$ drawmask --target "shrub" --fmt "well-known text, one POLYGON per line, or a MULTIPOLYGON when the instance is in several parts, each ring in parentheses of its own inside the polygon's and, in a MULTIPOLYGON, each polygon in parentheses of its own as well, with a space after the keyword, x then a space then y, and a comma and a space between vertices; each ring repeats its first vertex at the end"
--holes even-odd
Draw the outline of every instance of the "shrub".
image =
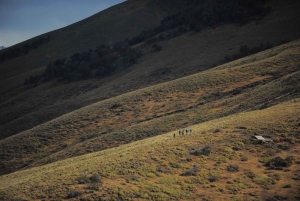
POLYGON ((288 198, 286 196, 276 195, 273 197, 269 197, 265 200, 268 201, 275 201, 288 200, 288 198))
POLYGON ((111 109, 115 109, 123 106, 121 105, 123 104, 116 103, 114 104, 109 108, 111 109))
POLYGON ((248 161, 248 158, 245 156, 241 156, 241 161, 248 161))
POLYGON ((90 182, 89 178, 85 175, 80 177, 79 177, 75 180, 77 180, 79 184, 85 184, 90 182))
POLYGON ((92 183, 88 185, 88 189, 91 190, 99 190, 99 189, 101 185, 100 183, 92 183))
POLYGON ((102 180, 100 176, 101 175, 95 174, 91 176, 90 179, 92 182, 98 183, 102 183, 102 180))
POLYGON ((252 179, 256 177, 255 173, 254 173, 251 171, 245 173, 247 177, 252 179))
POLYGON ((288 185, 283 186, 283 188, 291 188, 291 184, 286 184, 288 185))
POLYGON ((209 146, 205 146, 202 150, 202 154, 205 155, 210 155, 210 154, 212 150, 213 149, 209 146))
POLYGON ((227 166, 227 170, 231 172, 235 172, 239 171, 239 166, 237 165, 233 165, 229 164, 231 165, 227 166))
POLYGON ((173 168, 180 168, 181 167, 180 164, 176 163, 170 163, 170 166, 173 168))
POLYGON ((194 169, 190 170, 188 170, 181 174, 181 176, 196 176, 196 173, 194 169))
POLYGON ((210 154, 212 150, 213 149, 209 146, 205 146, 205 147, 201 149, 197 149, 190 152, 190 154, 198 156, 203 155, 210 155, 210 154))
POLYGON ((266 166, 271 167, 269 168, 287 167, 293 164, 292 163, 293 158, 292 156, 288 156, 288 157, 285 158, 287 159, 283 159, 280 157, 276 157, 270 160, 266 163, 266 166))
POLYGON ((272 185, 276 184, 276 180, 274 178, 270 178, 265 176, 257 176, 251 180, 253 181, 253 182, 259 185, 261 185, 266 188, 267 188, 271 185, 272 185))
POLYGON ((74 198, 79 196, 81 194, 75 190, 71 190, 69 194, 68 193, 68 198, 74 198))
POLYGON ((218 180, 218 177, 216 176, 210 176, 208 180, 211 182, 214 182, 218 180))
POLYGON ((243 142, 238 142, 234 143, 234 145, 233 150, 237 151, 242 150, 245 146, 243 142))

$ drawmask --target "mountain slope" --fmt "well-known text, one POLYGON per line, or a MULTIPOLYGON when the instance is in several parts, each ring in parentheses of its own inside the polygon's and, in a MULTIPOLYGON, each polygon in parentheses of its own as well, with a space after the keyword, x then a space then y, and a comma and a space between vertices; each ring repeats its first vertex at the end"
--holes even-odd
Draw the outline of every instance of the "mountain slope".
POLYGON ((1 139, 28 129, 72 111, 96 102, 100 100, 107 99, 136 89, 145 87, 175 79, 207 69, 219 63, 228 54, 230 55, 238 52, 241 45, 247 45, 251 48, 260 44, 268 42, 276 45, 284 40, 293 40, 300 37, 298 26, 299 22, 299 14, 298 9, 300 5, 298 1, 291 1, 287 3, 279 1, 271 1, 273 9, 272 13, 267 16, 259 22, 254 22, 243 26, 229 25, 222 26, 215 29, 208 29, 196 34, 187 34, 161 43, 163 50, 157 53, 151 53, 151 50, 145 48, 145 55, 137 64, 114 75, 103 79, 95 79, 65 84, 53 82, 44 83, 37 87, 28 89, 24 86, 11 91, 11 87, 16 87, 32 74, 41 74, 46 68, 42 68, 22 74, 2 82, 2 88, 10 91, 1 95, 0 114, 1 112, 1 126, 0 127, 1 139))
POLYGON ((0 141, 2 158, 1 163, 1 173, 8 173, 19 169, 25 166, 32 167, 75 156, 116 146, 171 131, 175 128, 179 128, 244 111, 260 109, 299 97, 299 88, 300 82, 299 69, 300 41, 296 41, 224 65, 202 72, 176 80, 131 92, 90 105, 18 134, 0 141))
POLYGON ((239 200, 250 199, 261 200, 274 199, 297 200, 299 196, 299 167, 294 163, 299 163, 299 135, 299 124, 300 100, 297 98, 266 109, 236 114, 192 126, 194 133, 181 136, 177 135, 177 131, 98 152, 57 162, 51 164, 6 175, 0 177, 0 198, 7 200, 23 199, 28 200, 38 200, 42 199, 53 200, 69 198, 71 200, 121 200, 146 200, 150 199, 159 200, 226 200, 230 199, 239 200), (286 158, 288 155, 294 158, 291 166, 275 170, 267 167, 266 162, 275 157, 286 158), (277 141, 273 144, 259 144, 250 138, 254 134, 267 135, 277 141), (199 150, 208 145, 214 155, 194 155, 195 150, 199 150), (174 132, 176 132, 176 138, 172 138, 174 132), (234 171, 227 167, 236 167, 234 171), (187 172, 193 172, 189 177, 187 172))
POLYGON ((164 17, 178 11, 180 7, 186 6, 186 3, 176 0, 171 0, 171 6, 165 2, 170 2, 170 0, 163 2, 155 0, 129 0, 109 8, 83 20, 68 26, 39 36, 6 49, 6 51, 23 45, 45 37, 50 36, 50 41, 24 55, 1 63, 0 80, 2 81, 11 78, 15 76, 44 66, 58 58, 66 57, 78 52, 88 51, 90 49, 94 49, 102 44, 112 44, 116 41, 134 37, 142 31, 157 26, 164 17))

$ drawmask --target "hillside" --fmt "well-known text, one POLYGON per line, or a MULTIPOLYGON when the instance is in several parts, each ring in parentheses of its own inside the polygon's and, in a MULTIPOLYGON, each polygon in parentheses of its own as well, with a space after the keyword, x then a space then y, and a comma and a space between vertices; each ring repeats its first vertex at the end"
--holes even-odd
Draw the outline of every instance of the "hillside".
MULTIPOLYGON (((267 42, 276 45, 282 43, 282 41, 299 39, 300 35, 298 27, 299 21, 299 1, 291 1, 287 3, 280 1, 270 1, 272 8, 272 12, 260 21, 254 22, 241 26, 236 24, 220 26, 214 29, 209 28, 195 34, 188 33, 168 41, 164 41, 159 44, 163 47, 162 51, 155 53, 145 47, 144 52, 144 57, 138 61, 138 63, 111 76, 101 79, 93 79, 69 83, 62 83, 54 81, 43 83, 36 87, 29 87, 22 84, 31 75, 37 75, 41 74, 45 71, 45 67, 35 68, 31 71, 22 72, 25 68, 13 70, 13 68, 5 67, 6 62, 2 63, 0 69, 4 70, 0 75, 6 75, 5 71, 9 69, 9 73, 19 74, 1 82, 1 90, 8 91, 1 94, 0 112, 1 116, 0 121, 0 131, 2 139, 29 129, 75 110, 99 101, 111 98, 124 93, 163 82, 172 80, 205 70, 220 64, 224 59, 225 55, 231 55, 239 52, 240 45, 247 45, 251 48, 267 42)), ((7 62, 12 62, 19 59, 17 58, 7 62)), ((26 65, 27 61, 21 63, 26 65)), ((41 50, 37 49, 37 53, 41 50)))
MULTIPOLYGON (((40 39, 50 37, 49 41, 41 45, 36 49, 34 49, 27 54, 14 59, 10 59, 0 64, 0 78, 1 82, 12 78, 26 72, 40 68, 57 59, 72 55, 73 54, 79 52, 87 51, 95 48, 102 44, 112 44, 116 41, 134 37, 142 31, 156 26, 166 16, 178 11, 180 6, 180 9, 187 5, 181 1, 175 0, 160 1, 154 0, 130 0, 114 6, 66 27, 46 33, 6 49, 5 51, 22 46, 27 43, 31 43, 40 39)), ((2 87, 1 92, 5 92, 2 87)))
MULTIPOLYGON (((202 26, 192 21, 188 25, 175 26, 186 15, 191 17, 194 10, 183 11, 198 1, 156 0, 129 0, 67 27, 51 32, 30 40, 37 48, 31 50, 29 45, 27 54, 4 60, 0 56, 0 200, 13 201, 72 200, 91 201, 100 200, 190 200, 275 201, 300 199, 299 139, 300 125, 300 13, 300 2, 295 0, 282 1, 268 0, 265 8, 268 12, 253 18, 244 18, 234 23, 218 23, 218 16, 231 16, 221 12, 229 8, 234 8, 240 2, 254 6, 260 3, 250 1, 200 1, 206 3, 202 14, 212 11, 223 15, 202 15, 212 17, 207 21, 213 25, 202 26), (154 34, 145 41, 135 38, 133 43, 117 51, 115 45, 93 49, 106 41, 110 45, 116 41, 135 36, 145 29, 156 27, 165 16, 169 16, 165 23, 172 28, 154 34), (77 79, 75 70, 82 69, 90 69, 90 75, 83 79, 77 79), (104 76, 95 76, 99 70, 112 66, 115 70, 104 76), (253 135, 260 135, 273 141, 268 143, 260 143, 253 135), (140 51, 143 55, 130 64, 128 57, 140 51), (30 77, 40 81, 23 83, 30 77), (115 58, 114 63, 104 64, 111 58, 115 58), (217 9, 213 5, 222 5, 226 8, 217 9), (63 57, 67 60, 55 60, 63 57)), ((239 12, 235 12, 232 16, 239 16, 239 12)), ((23 46, 27 41, 16 46, 23 46)))
POLYGON ((0 199, 5 200, 107 200, 256 200, 299 200, 299 155, 299 125, 300 99, 296 98, 269 108, 250 112, 237 113, 233 115, 217 119, 200 124, 192 125, 193 133, 179 136, 176 130, 160 136, 154 137, 98 152, 57 162, 51 164, 6 175, 0 177, 0 199), (257 134, 271 137, 276 142, 269 144, 260 144, 251 138, 253 134, 257 134), (268 161, 278 157, 291 161, 288 165, 268 166, 268 161), (210 151, 205 153, 204 147, 210 151), (176 137, 172 138, 175 131, 176 137))
POLYGON ((25 167, 33 167, 95 151, 102 150, 168 132, 174 129, 183 127, 244 111, 257 110, 299 97, 299 69, 300 41, 295 41, 260 53, 189 76, 168 82, 138 90, 95 103, 13 136, 0 141, 1 147, 1 173, 9 173, 25 167))

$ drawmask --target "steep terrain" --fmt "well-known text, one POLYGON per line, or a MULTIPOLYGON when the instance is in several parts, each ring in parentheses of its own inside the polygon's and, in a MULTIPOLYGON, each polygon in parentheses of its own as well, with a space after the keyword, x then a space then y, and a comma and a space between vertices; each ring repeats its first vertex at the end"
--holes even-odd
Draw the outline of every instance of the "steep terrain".
POLYGON ((44 166, 21 171, 8 175, 0 176, 0 198, 4 200, 106 200, 299 200, 299 195, 299 151, 299 124, 300 100, 297 98, 269 108, 255 111, 236 114, 204 123, 192 126, 193 134, 178 135, 177 130, 169 133, 98 152, 57 162, 44 166), (260 144, 251 138, 253 134, 267 135, 274 139, 275 143, 267 144, 260 144), (288 165, 270 167, 267 162, 277 157, 293 161, 288 165), (176 137, 172 138, 175 131, 176 137))
MULTIPOLYGON (((97 47, 102 44, 112 44, 117 41, 127 38, 131 38, 143 31, 158 25, 162 18, 175 12, 187 6, 184 2, 176 0, 168 0, 163 2, 156 0, 129 0, 107 9, 83 20, 68 26, 39 36, 6 49, 5 51, 12 49, 37 40, 41 38, 45 38, 49 36, 49 41, 41 45, 36 49, 34 49, 27 54, 13 59, 9 59, 1 64, 0 78, 1 82, 12 78, 26 72, 40 68, 57 59, 58 58, 66 57, 78 52, 80 53, 97 47)), ((1 88, 1 92, 6 92, 7 88, 1 88)))
POLYGON ((189 4, 182 1, 131 0, 70 26, 50 33, 50 40, 26 55, 0 63, 1 83, 0 112, 0 200, 121 200, 269 200, 300 200, 299 184, 300 118, 300 31, 298 27, 300 20, 300 2, 292 0, 286 2, 274 0, 267 1, 273 11, 261 19, 243 25, 231 24, 205 28, 199 32, 190 31, 171 39, 158 41, 157 45, 163 48, 159 51, 153 51, 152 44, 140 43, 133 47, 142 49, 144 55, 133 66, 119 68, 110 76, 71 82, 60 79, 54 79, 32 85, 22 83, 31 75, 42 75, 46 69, 45 64, 55 58, 69 56, 80 49, 91 48, 100 45, 90 42, 106 40, 110 42, 134 35, 144 29, 155 26, 162 18, 189 4), (253 50, 257 48, 263 51, 229 62, 244 50, 253 50), (254 139, 253 134, 271 138, 274 142, 262 144, 254 139), (124 35, 117 32, 131 21, 136 27, 124 35), (109 24, 99 35, 110 35, 109 39, 101 36, 97 41, 98 24, 109 24), (72 40, 71 32, 80 30, 72 40), (119 20, 118 28, 110 25, 119 20), (185 134, 178 135, 184 129, 185 134), (144 22, 151 18, 149 24, 144 22), (19 67, 22 62, 25 68, 19 67))
POLYGON ((160 42, 163 50, 157 53, 152 53, 146 46, 144 57, 135 65, 111 76, 103 79, 94 79, 75 82, 77 83, 57 83, 53 81, 45 83, 33 88, 29 88, 23 85, 23 81, 31 75, 42 74, 46 68, 39 68, 11 78, 3 82, 1 88, 22 86, 14 90, 1 94, 1 103, 0 105, 1 123, 0 127, 1 139, 28 129, 70 112, 101 100, 110 98, 130 91, 175 79, 211 68, 211 67, 219 64, 227 54, 231 55, 237 53, 241 45, 247 45, 250 47, 258 46, 262 43, 270 42, 275 45, 287 40, 293 40, 299 38, 300 35, 298 27, 299 21, 299 14, 298 10, 300 5, 298 1, 291 1, 287 3, 280 1, 271 1, 273 9, 271 13, 261 20, 257 22, 250 23, 243 26, 235 25, 226 25, 212 29, 209 28, 197 34, 188 33, 168 41, 160 42))
POLYGON ((131 92, 90 105, 18 134, 0 141, 2 157, 1 164, 1 173, 15 171, 25 166, 31 167, 95 151, 101 150, 156 135, 189 125, 240 112, 264 108, 288 100, 299 97, 299 71, 300 41, 296 41, 224 65, 202 72, 176 80, 131 92))

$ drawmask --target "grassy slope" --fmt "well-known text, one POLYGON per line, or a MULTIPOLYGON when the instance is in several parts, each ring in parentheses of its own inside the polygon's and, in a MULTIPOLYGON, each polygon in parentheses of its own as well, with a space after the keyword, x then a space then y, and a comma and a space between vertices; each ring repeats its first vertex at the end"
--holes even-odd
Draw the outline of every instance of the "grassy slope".
POLYGON ((101 199, 116 200, 120 199, 139 200, 217 200, 265 200, 270 197, 291 200, 299 199, 299 167, 295 163, 299 163, 299 124, 300 100, 297 98, 266 109, 236 114, 192 126, 194 134, 173 138, 173 132, 98 152, 53 163, 48 165, 21 171, 0 177, 0 198, 8 200, 20 199, 37 200, 58 200, 66 197, 72 189, 81 193, 82 200, 101 199), (294 164, 283 170, 269 170, 263 166, 264 162, 276 156, 284 157, 289 156, 294 156, 294 164), (274 145, 266 144, 261 146, 250 139, 253 134, 268 135, 277 141, 274 145), (207 156, 199 156, 189 155, 190 150, 204 147, 206 144, 212 147, 213 155, 207 156), (101 174, 102 186, 96 183, 86 184, 79 184, 78 180, 88 178, 94 174, 101 174), (200 164, 200 169, 196 176, 179 176, 184 172, 193 168, 195 164, 200 164), (231 164, 240 166, 238 172, 229 172, 226 167, 231 164), (207 180, 212 176, 219 178, 214 183, 207 180), (241 149, 237 151, 232 150, 238 144, 241 149), (289 147, 283 151, 280 147, 289 147), (288 184, 289 188, 282 188, 288 184), (252 172, 252 177, 248 172, 252 172))
POLYGON ((270 106, 288 100, 299 97, 299 89, 300 81, 299 70, 300 40, 292 43, 286 44, 258 54, 199 73, 179 79, 128 93, 90 105, 36 127, 0 141, 1 147, 1 173, 15 171, 25 166, 33 167, 59 160, 91 152, 105 149, 167 132, 197 123, 243 111, 248 111, 270 106))
MULTIPOLYGON (((206 30, 200 33, 192 35, 185 35, 169 41, 162 43, 163 51, 156 53, 147 53, 147 49, 145 49, 146 55, 140 60, 138 64, 115 75, 102 80, 89 80, 67 84, 47 83, 32 89, 28 89, 22 87, 4 94, 1 97, 0 112, 1 116, 0 121, 1 125, 0 129, 1 137, 4 138, 28 129, 72 111, 104 99, 110 98, 123 93, 166 81, 173 80, 203 70, 210 68, 224 58, 226 54, 238 53, 239 45, 246 44, 251 47, 269 41, 275 44, 283 40, 293 40, 300 37, 300 33, 297 27, 300 22, 299 11, 299 2, 293 0, 289 3, 272 1, 273 8, 273 12, 261 21, 257 23, 251 23, 241 27, 233 25, 229 25, 206 30), (172 73, 161 75, 159 69, 168 67, 172 73)), ((9 87, 18 83, 22 83, 22 79, 26 77, 24 73, 4 83, 4 85, 9 87)))

